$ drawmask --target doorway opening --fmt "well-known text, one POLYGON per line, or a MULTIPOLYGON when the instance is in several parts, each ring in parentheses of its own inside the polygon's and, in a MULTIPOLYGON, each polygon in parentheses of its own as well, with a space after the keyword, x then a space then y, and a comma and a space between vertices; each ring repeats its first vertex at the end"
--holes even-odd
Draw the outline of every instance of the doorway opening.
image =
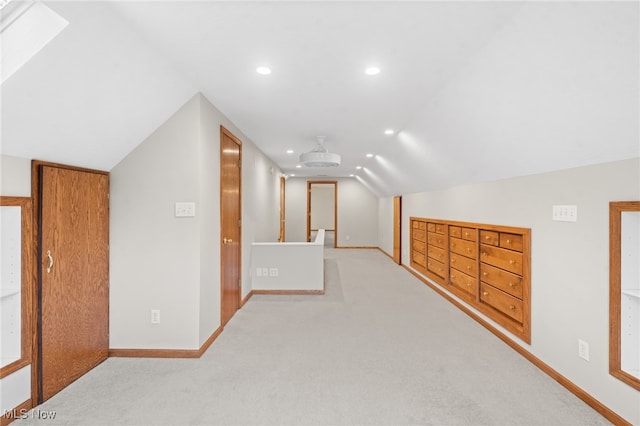
POLYGON ((337 181, 307 181, 307 242, 311 242, 314 239, 318 229, 325 229, 325 247, 336 248, 338 239, 337 206, 337 194, 338 192, 337 181))

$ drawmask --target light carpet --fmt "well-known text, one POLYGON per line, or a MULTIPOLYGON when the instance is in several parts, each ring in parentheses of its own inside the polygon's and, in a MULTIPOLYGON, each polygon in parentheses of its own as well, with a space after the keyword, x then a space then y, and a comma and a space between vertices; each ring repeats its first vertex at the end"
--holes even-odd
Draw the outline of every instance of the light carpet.
POLYGON ((140 359, 110 358, 35 410, 55 411, 56 419, 43 421, 30 417, 18 425, 349 425, 596 425, 609 424, 604 418, 447 301, 377 250, 325 250, 326 294, 322 296, 254 296, 235 316, 201 359, 140 359))

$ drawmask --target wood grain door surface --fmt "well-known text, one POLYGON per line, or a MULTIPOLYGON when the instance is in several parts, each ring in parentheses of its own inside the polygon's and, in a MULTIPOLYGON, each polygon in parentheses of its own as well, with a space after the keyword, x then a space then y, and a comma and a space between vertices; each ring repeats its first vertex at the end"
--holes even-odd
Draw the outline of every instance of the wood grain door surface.
POLYGON ((396 264, 401 264, 401 196, 395 196, 393 200, 393 221, 394 225, 393 230, 393 259, 396 264))
POLYGON ((41 225, 41 266, 40 337, 40 400, 45 401, 108 357, 108 325, 109 205, 109 175, 55 167, 41 166, 41 225))
POLYGON ((221 323, 223 327, 231 318, 239 308, 240 299, 241 237, 241 175, 240 171, 241 149, 240 141, 223 128, 221 132, 221 236, 221 323))

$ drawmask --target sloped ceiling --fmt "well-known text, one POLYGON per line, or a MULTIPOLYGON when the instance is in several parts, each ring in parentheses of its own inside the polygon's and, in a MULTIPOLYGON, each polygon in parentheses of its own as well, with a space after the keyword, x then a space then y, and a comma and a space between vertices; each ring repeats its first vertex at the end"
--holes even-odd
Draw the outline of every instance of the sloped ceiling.
POLYGON ((640 156, 639 2, 225 2, 53 2, 47 4, 71 24, 21 70, 2 85, 2 153, 109 170, 194 94, 200 91, 287 173, 299 176, 354 176, 378 195, 384 196, 445 188, 461 184, 518 176, 640 156), (326 149, 342 155, 342 165, 335 168, 297 168, 299 154, 314 148, 316 135, 326 135, 326 149), (265 77, 254 72, 258 65, 269 65, 273 73, 265 77), (364 68, 375 64, 382 70, 378 76, 364 75, 364 68), (382 132, 388 127, 397 131, 390 137, 382 132))

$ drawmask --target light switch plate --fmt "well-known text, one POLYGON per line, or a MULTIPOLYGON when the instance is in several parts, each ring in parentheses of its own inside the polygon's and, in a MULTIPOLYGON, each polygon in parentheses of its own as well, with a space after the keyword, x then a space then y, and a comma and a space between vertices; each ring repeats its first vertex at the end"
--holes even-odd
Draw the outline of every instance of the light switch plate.
POLYGON ((577 205, 552 205, 552 220, 554 221, 577 222, 577 205))
POLYGON ((195 217, 195 202, 175 202, 175 217, 195 217))

